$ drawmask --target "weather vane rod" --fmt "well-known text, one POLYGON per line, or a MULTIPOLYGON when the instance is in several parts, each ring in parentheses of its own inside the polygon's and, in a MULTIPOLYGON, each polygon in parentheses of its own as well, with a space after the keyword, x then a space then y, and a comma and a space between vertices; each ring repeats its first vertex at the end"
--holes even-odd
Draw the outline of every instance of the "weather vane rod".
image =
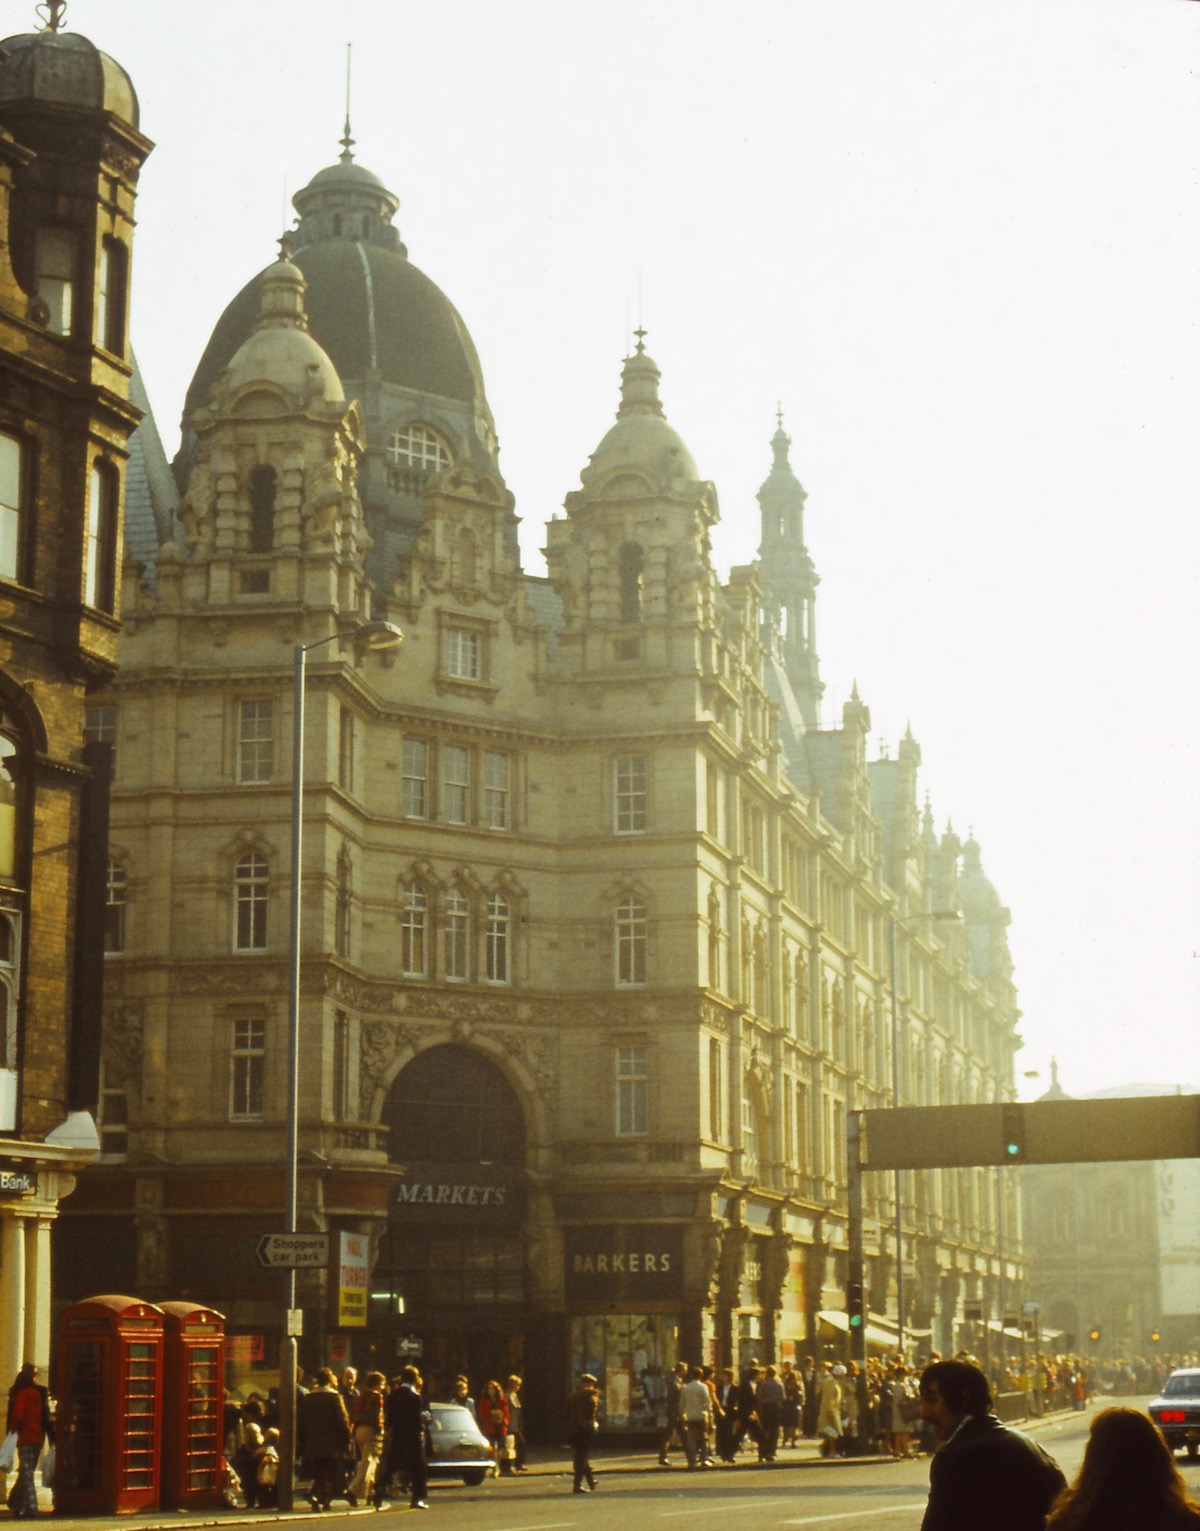
POLYGON ((343 137, 340 141, 343 146, 342 160, 347 161, 353 158, 352 151, 354 140, 351 135, 350 111, 351 89, 351 56, 352 44, 348 42, 347 46, 345 108, 345 117, 343 137))

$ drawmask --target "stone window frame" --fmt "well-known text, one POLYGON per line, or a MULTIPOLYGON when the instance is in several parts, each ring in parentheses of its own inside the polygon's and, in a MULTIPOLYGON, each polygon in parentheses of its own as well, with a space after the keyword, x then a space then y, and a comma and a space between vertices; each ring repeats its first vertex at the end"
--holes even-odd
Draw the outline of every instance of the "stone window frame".
POLYGON ((613 1051, 614 1111, 614 1132, 617 1137, 646 1137, 649 1131, 650 1099, 650 1072, 649 1049, 644 1041, 621 1041, 615 1044, 613 1051))
POLYGON ((267 1022, 262 1016, 243 1015, 229 1018, 229 1088, 228 1119, 236 1123, 264 1120, 266 1096, 267 1022))

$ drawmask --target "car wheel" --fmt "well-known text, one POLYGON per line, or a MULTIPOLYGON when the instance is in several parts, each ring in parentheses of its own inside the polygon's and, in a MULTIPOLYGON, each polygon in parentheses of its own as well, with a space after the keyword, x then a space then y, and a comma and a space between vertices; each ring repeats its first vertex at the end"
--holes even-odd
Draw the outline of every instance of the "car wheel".
POLYGON ((471 1487, 476 1487, 483 1483, 486 1473, 482 1470, 462 1474, 462 1480, 465 1485, 471 1487))

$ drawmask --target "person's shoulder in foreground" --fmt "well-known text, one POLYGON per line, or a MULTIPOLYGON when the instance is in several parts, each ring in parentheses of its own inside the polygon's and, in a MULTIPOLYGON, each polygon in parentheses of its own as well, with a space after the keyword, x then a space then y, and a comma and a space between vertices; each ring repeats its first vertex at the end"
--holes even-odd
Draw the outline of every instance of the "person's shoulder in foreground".
POLYGON ((978 1531, 1042 1531, 1049 1511, 1067 1482, 1054 1459, 1027 1436, 1002 1424, 991 1411, 991 1392, 985 1375, 969 1361, 937 1361, 926 1367, 919 1383, 922 1414, 941 1442, 930 1466, 930 1496, 921 1531, 947 1531, 967 1525, 978 1531))

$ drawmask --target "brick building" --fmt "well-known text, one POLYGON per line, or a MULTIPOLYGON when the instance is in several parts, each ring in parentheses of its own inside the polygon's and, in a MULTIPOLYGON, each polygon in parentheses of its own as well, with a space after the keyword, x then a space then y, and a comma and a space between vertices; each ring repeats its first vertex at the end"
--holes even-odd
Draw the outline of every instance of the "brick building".
POLYGON ((0 1375, 12 1376, 25 1359, 48 1364, 51 1320, 50 1232, 61 1202, 96 1149, 108 761, 104 746, 84 747, 86 694, 112 676, 116 653, 122 502, 128 439, 140 415, 130 402, 127 318, 133 207, 139 169, 151 146, 138 130, 137 98, 125 72, 85 38, 60 31, 55 3, 45 32, 10 38, 0 47, 0 814, 0 1375))

